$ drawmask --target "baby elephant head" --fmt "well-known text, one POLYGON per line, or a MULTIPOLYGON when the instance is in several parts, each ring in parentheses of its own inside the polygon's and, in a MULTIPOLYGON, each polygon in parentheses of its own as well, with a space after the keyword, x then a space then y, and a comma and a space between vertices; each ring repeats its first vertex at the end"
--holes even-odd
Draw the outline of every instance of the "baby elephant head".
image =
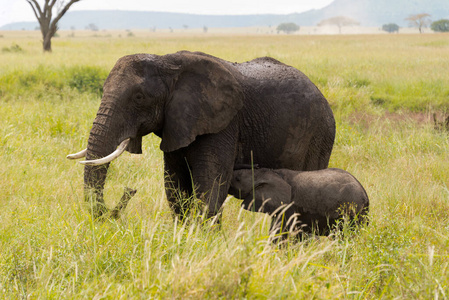
POLYGON ((273 213, 280 207, 291 203, 291 186, 278 175, 274 172, 268 169, 243 169, 234 171, 229 193, 235 197, 244 200, 242 205, 245 209, 258 212, 273 213))

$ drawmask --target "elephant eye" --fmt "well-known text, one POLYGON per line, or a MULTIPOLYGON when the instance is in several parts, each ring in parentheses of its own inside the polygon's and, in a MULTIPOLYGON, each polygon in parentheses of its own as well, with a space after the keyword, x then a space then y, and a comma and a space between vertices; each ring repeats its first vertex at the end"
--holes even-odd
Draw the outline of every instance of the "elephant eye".
POLYGON ((135 99, 139 101, 143 100, 144 99, 144 95, 142 93, 138 93, 135 95, 135 99))

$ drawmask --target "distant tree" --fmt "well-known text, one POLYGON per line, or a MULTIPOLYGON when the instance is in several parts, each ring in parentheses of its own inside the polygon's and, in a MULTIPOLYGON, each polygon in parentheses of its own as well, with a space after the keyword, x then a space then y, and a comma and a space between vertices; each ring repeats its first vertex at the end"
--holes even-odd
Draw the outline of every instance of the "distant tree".
POLYGON ((410 15, 408 18, 404 19, 408 21, 410 26, 418 28, 420 33, 422 33, 422 29, 426 27, 430 24, 430 14, 424 13, 420 13, 422 14, 410 15))
POLYGON ((388 23, 390 24, 385 24, 382 26, 382 30, 388 32, 388 33, 399 32, 399 26, 397 24, 393 23, 388 23))
POLYGON ((203 26, 203 32, 206 33, 208 32, 208 27, 207 26, 203 26))
POLYGON ((95 31, 98 31, 99 30, 98 26, 93 23, 91 23, 89 24, 85 27, 87 30, 95 31))
POLYGON ((356 20, 352 19, 348 17, 342 16, 336 16, 338 17, 334 17, 327 19, 323 20, 317 25, 320 26, 333 25, 338 27, 339 28, 339 32, 341 35, 341 31, 342 27, 346 26, 350 26, 359 25, 360 23, 356 20))
POLYGON ((436 32, 449 32, 449 19, 440 19, 442 20, 434 21, 431 25, 431 29, 436 32))
POLYGON ((291 22, 289 23, 282 23, 277 26, 277 30, 278 32, 282 31, 288 34, 298 31, 301 28, 296 24, 291 22))
POLYGON ((43 37, 43 50, 46 52, 52 52, 51 44, 51 40, 55 35, 58 28, 58 22, 74 3, 81 1, 79 0, 72 0, 68 1, 60 0, 44 0, 43 6, 39 5, 38 0, 24 0, 29 3, 32 8, 35 15, 39 23, 41 32, 43 37), (53 19, 54 8, 56 13, 53 19))
POLYGON ((183 25, 184 30, 185 29, 188 29, 190 27, 187 25, 183 25))

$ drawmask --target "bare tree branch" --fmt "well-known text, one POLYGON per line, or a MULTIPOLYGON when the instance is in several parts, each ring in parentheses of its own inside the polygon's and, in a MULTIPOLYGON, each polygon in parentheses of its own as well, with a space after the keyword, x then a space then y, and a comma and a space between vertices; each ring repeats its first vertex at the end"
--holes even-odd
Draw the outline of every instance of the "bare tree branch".
POLYGON ((48 6, 48 10, 51 18, 53 8, 56 2, 56 0, 52 0, 52 1, 48 6))
POLYGON ((44 11, 46 15, 46 19, 47 18, 51 20, 52 14, 52 7, 49 6, 49 0, 45 0, 45 6, 44 11))
POLYGON ((42 16, 43 14, 43 13, 39 4, 36 0, 26 0, 32 7, 34 11, 36 8, 39 13, 39 16, 42 16), (34 7, 33 5, 34 3, 34 7))
POLYGON ((69 9, 71 5, 73 5, 75 3, 81 1, 79 0, 71 0, 69 3, 64 6, 62 10, 61 10, 53 21, 52 24, 52 26, 56 25, 57 23, 69 9))
POLYGON ((44 51, 51 51, 51 39, 56 33, 58 29, 57 25, 60 20, 73 4, 82 0, 70 0, 66 5, 64 0, 45 0, 42 9, 37 0, 24 0, 29 3, 32 8, 35 15, 40 25, 41 30, 43 38, 43 47, 44 51), (56 17, 52 20, 53 14, 53 10, 55 6, 60 7, 56 4, 60 4, 61 10, 56 12, 56 17))
POLYGON ((43 25, 41 18, 42 14, 42 12, 39 5, 36 1, 32 0, 26 0, 30 5, 31 6, 36 17, 40 25, 41 31, 43 33, 42 31, 43 25))
POLYGON ((32 2, 29 0, 26 1, 31 5, 29 6, 31 6, 34 13, 37 19, 39 20, 39 16, 37 12, 35 7, 34 7, 32 2))

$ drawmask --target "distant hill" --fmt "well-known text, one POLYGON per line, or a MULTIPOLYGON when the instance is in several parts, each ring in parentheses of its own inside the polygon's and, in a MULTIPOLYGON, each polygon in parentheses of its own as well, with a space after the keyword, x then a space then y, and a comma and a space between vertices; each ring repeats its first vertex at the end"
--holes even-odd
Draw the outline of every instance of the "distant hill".
MULTIPOLYGON (((164 29, 171 28, 175 29, 187 26, 190 28, 199 28, 206 26, 211 28, 228 27, 246 27, 255 26, 276 25, 282 21, 285 16, 279 15, 201 15, 177 13, 154 12, 132 11, 122 11, 104 10, 102 11, 70 11, 60 20, 59 27, 62 29, 85 29, 88 24, 94 24, 100 29, 146 29, 153 28, 164 29)), ((7 30, 32 30, 39 25, 37 22, 23 22, 4 25, 0 29, 7 30)))
MULTIPOLYGON (((190 28, 200 28, 204 26, 211 28, 238 27, 265 26, 276 26, 283 22, 294 22, 301 26, 314 26, 322 20, 327 18, 343 15, 359 21, 362 26, 380 26, 387 23, 395 23, 403 27, 408 25, 404 19, 412 14, 429 13, 432 20, 436 20, 449 17, 449 0, 335 0, 329 5, 321 9, 286 15, 276 15, 272 14, 258 15, 202 15, 175 13, 130 11, 114 11, 110 10, 96 11, 69 11, 61 20, 59 25, 60 29, 85 29, 88 24, 95 24, 100 30, 107 29, 149 29, 154 28, 163 29, 170 28, 177 29, 186 26, 190 28)), ((0 30, 33 30, 38 26, 38 22, 22 22, 8 24, 0 27, 0 30)))
POLYGON ((362 26, 380 26, 387 23, 395 23, 403 27, 409 25, 404 19, 413 14, 426 13, 430 14, 432 20, 438 20, 444 18, 449 18, 449 0, 335 0, 328 6, 318 11, 315 17, 320 20, 334 16, 343 15, 358 20, 362 26))

